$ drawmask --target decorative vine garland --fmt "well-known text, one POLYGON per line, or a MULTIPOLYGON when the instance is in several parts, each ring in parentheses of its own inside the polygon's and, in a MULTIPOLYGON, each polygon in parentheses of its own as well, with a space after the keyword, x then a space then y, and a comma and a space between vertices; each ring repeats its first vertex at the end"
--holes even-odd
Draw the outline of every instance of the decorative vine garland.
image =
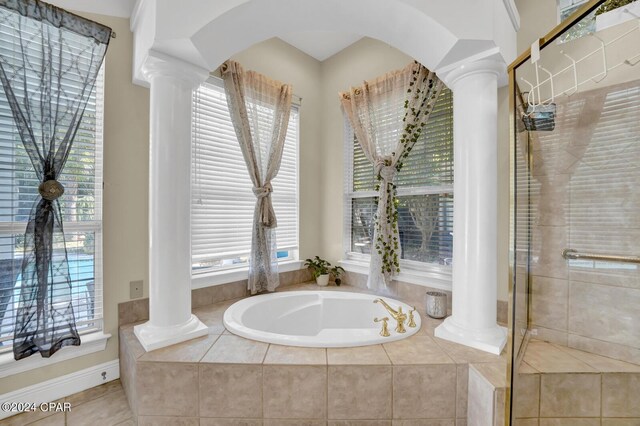
MULTIPOLYGON (((395 171, 400 172, 406 159, 420 136, 439 94, 440 90, 431 91, 436 83, 428 71, 422 78, 422 82, 418 82, 421 72, 426 69, 415 60, 416 67, 412 70, 412 76, 407 93, 407 98, 404 103, 405 114, 402 120, 405 124, 400 142, 403 147, 395 166, 395 171), (409 107, 409 99, 414 98, 417 102, 422 94, 424 97, 419 107, 409 107)), ((377 214, 375 220, 377 238, 375 247, 382 260, 381 273, 386 276, 400 272, 400 250, 398 224, 398 212, 399 200, 397 196, 397 188, 393 181, 393 177, 387 181, 379 170, 376 177, 378 181, 375 188, 378 192, 382 184, 386 185, 385 189, 389 201, 386 206, 387 224, 391 226, 392 234, 387 236, 377 214)), ((384 159, 384 167, 392 166, 392 160, 384 159)), ((391 152, 391 158, 395 158, 397 153, 391 152)), ((375 198, 377 207, 379 198, 375 198)))

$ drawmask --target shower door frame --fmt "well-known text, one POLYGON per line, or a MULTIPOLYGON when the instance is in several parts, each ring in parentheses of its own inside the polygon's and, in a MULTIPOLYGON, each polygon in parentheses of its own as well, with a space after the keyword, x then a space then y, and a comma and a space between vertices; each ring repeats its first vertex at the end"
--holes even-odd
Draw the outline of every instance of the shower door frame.
MULTIPOLYGON (((508 385, 506 397, 508 401, 505 405, 505 426, 512 425, 511 415, 513 400, 512 388, 514 371, 521 347, 525 345, 529 333, 527 332, 522 343, 518 348, 515 347, 517 330, 515 330, 516 324, 516 258, 517 213, 516 204, 516 158, 518 154, 516 132, 516 79, 515 70, 531 58, 531 46, 515 59, 507 68, 509 85, 509 119, 510 147, 513 151, 513 156, 510 156, 510 209, 513 213, 510 217, 510 231, 509 239, 511 258, 509 262, 509 268, 508 343, 510 352, 508 357, 507 380, 508 385)), ((583 5, 565 20, 539 39, 539 47, 540 51, 604 3, 607 0, 591 0, 583 5)), ((527 310, 529 310, 530 287, 529 282, 529 274, 527 273, 526 284, 527 310)), ((527 148, 529 169, 532 159, 527 148)), ((527 311, 527 331, 528 331, 529 314, 527 311)), ((526 263, 530 261, 529 255, 526 263)))

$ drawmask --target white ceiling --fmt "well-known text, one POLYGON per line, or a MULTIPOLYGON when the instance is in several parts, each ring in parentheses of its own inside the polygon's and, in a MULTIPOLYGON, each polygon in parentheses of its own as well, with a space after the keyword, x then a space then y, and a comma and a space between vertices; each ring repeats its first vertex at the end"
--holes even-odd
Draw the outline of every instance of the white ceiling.
MULTIPOLYGON (((336 32, 298 32, 279 37, 282 40, 320 61, 322 61, 330 57, 362 38, 360 35, 336 32)), ((136 0, 46 0, 47 2, 68 10, 100 14, 125 18, 129 18, 133 9, 136 0)))
POLYGON ((320 61, 323 61, 349 46, 362 38, 362 36, 354 34, 337 32, 311 32, 303 32, 291 33, 284 36, 280 36, 279 38, 291 45, 320 61))

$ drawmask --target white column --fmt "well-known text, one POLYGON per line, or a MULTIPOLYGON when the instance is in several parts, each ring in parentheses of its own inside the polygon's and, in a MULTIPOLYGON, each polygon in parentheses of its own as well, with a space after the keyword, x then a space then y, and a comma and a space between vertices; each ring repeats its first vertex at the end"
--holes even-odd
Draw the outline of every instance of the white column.
POLYGON ((481 60, 460 66, 447 74, 443 79, 453 93, 454 129, 454 208, 452 314, 435 331, 435 336, 496 354, 501 352, 506 342, 507 332, 506 328, 498 326, 496 321, 497 305, 497 138, 497 83, 499 75, 505 72, 505 64, 492 60, 481 60))
POLYGON ((209 329, 191 313, 191 242, 190 225, 191 137, 192 92, 208 75, 207 71, 182 61, 151 51, 143 67, 143 72, 150 85, 150 145, 149 214, 149 321, 134 327, 134 332, 145 349, 149 351, 206 335, 209 329))

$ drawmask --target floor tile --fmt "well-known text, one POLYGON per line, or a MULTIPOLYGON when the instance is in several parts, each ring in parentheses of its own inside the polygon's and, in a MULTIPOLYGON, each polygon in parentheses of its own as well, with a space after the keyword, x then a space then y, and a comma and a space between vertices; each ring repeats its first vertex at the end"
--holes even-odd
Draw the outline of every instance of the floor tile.
POLYGON ((122 385, 119 379, 108 382, 102 385, 91 388, 81 392, 77 393, 65 398, 65 402, 69 402, 73 408, 78 405, 92 400, 103 396, 111 392, 117 391, 122 389, 122 385))
POLYGON ((67 426, 112 426, 132 418, 133 414, 130 409, 125 395, 122 388, 101 397, 74 407, 67 413, 67 426))

